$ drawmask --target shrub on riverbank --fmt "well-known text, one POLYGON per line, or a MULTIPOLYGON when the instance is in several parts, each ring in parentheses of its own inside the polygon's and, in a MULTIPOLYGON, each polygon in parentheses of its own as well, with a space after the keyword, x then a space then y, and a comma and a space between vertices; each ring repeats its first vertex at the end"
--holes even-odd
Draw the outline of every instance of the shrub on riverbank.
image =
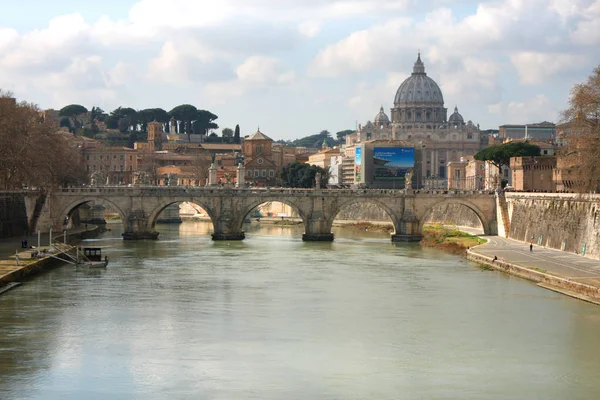
POLYGON ((456 254, 463 253, 469 248, 485 242, 485 240, 473 235, 461 231, 456 228, 452 228, 440 225, 424 226, 423 237, 420 244, 430 247, 437 247, 456 254))

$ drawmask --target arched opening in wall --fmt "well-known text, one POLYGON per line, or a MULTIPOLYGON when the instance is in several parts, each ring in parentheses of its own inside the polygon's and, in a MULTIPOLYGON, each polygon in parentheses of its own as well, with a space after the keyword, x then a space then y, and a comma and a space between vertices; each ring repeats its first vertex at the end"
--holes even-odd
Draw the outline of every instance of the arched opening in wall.
POLYGON ((478 214, 471 208, 465 204, 445 202, 435 206, 424 216, 421 226, 424 234, 442 230, 446 232, 448 229, 452 230, 456 229, 460 231, 475 235, 480 235, 484 234, 484 227, 483 222, 478 214))
POLYGON ((298 209, 294 204, 282 201, 273 200, 251 206, 245 214, 243 219, 241 228, 246 234, 247 239, 253 236, 272 236, 300 238, 305 231, 305 220, 298 209))
POLYGON ((162 205, 149 217, 152 219, 150 224, 151 230, 159 232, 162 239, 173 237, 185 238, 204 237, 209 237, 214 231, 213 220, 208 208, 197 202, 174 202, 162 205))
POLYGON ((69 205, 64 211, 62 217, 62 229, 72 234, 90 231, 96 231, 101 232, 112 231, 119 235, 124 231, 123 223, 125 216, 118 206, 108 200, 83 200, 69 205))
POLYGON ((357 240, 364 239, 385 239, 389 240, 390 236, 395 233, 394 219, 396 219, 383 203, 372 201, 365 201, 361 199, 349 201, 341 205, 337 213, 332 222, 331 230, 336 238, 344 238, 357 240))

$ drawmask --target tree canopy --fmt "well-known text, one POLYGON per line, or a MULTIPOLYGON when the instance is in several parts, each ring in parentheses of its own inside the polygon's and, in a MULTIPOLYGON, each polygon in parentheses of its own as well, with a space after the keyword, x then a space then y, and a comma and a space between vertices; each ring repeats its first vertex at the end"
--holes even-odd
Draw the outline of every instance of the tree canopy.
POLYGON ((481 150, 473 157, 477 160, 484 161, 488 161, 500 169, 504 166, 509 166, 511 157, 536 156, 540 155, 541 151, 539 147, 528 142, 510 142, 501 145, 491 146, 481 150))
POLYGON ((344 131, 340 131, 335 134, 338 141, 340 143, 344 142, 346 136, 353 133, 355 131, 351 130, 342 130, 344 131))
POLYGON ((80 115, 88 112, 88 109, 81 105, 76 104, 72 104, 64 107, 60 110, 59 111, 59 116, 69 117, 74 118, 80 115))
MULTIPOLYGON (((72 135, 56 134, 57 127, 52 119, 45 119, 39 118, 40 110, 36 105, 24 102, 0 101, 0 168, 0 189, 20 189, 23 185, 43 187, 58 185, 78 184, 85 181, 86 173, 76 144, 72 140, 72 135)), ((11 94, 0 91, 0 99, 12 99, 11 94)))
POLYGON ((562 126, 560 127, 565 145, 559 152, 560 168, 565 171, 572 186, 569 189, 581 192, 600 191, 600 65, 594 69, 592 74, 585 83, 577 84, 572 88, 569 99, 569 107, 562 114, 562 126))
POLYGON ((311 188, 315 187, 316 177, 317 172, 321 172, 321 187, 326 189, 329 178, 329 171, 317 166, 298 162, 294 162, 283 167, 280 173, 283 187, 306 188, 311 188))
POLYGON ((194 133, 206 135, 212 129, 217 129, 220 127, 214 121, 219 117, 207 110, 197 110, 195 116, 193 125, 194 133))

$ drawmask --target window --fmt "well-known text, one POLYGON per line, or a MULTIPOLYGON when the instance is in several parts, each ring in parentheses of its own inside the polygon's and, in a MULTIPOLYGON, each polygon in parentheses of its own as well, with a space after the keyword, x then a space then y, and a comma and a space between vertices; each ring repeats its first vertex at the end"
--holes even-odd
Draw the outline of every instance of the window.
POLYGON ((247 170, 247 176, 250 177, 252 176, 252 170, 248 169, 250 170, 247 170))
POLYGON ((124 160, 124 155, 120 155, 120 160, 124 160))
POLYGON ((90 171, 90 167, 91 166, 87 165, 87 171, 90 171))
POLYGON ((133 167, 131 164, 129 167, 130 172, 131 171, 133 171, 133 167))
POLYGON ((440 178, 445 178, 446 174, 446 168, 443 166, 439 166, 439 174, 438 174, 440 178))
POLYGON ((274 170, 270 169, 272 170, 269 170, 269 177, 272 177, 270 178, 274 177, 274 170))
POLYGON ((86 158, 89 162, 90 159, 90 156, 88 155, 87 154, 86 158))
POLYGON ((256 148, 256 153, 261 153, 262 151, 262 145, 256 145, 255 150, 256 148))
POLYGON ((264 177, 266 177, 266 171, 264 168, 261 172, 261 176, 264 177))
POLYGON ((131 154, 130 156, 130 160, 131 162, 133 158, 131 154))
POLYGON ((255 177, 259 177, 259 170, 254 170, 254 175, 255 177))
POLYGON ((113 155, 113 159, 116 160, 117 156, 115 155, 117 154, 113 155))
POLYGON ((125 168, 124 165, 121 165, 120 168, 121 171, 124 171, 125 168))
POLYGON ((263 163, 263 159, 261 158, 260 158, 257 160, 258 164, 262 164, 263 163))
POLYGON ((468 133, 467 138, 468 139, 472 139, 473 137, 474 136, 470 133, 468 133))

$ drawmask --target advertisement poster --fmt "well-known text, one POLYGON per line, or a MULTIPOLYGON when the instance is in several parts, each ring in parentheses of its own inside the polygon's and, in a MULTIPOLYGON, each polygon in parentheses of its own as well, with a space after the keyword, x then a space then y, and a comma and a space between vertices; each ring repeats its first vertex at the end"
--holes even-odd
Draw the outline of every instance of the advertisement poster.
POLYGON ((358 147, 355 150, 355 183, 360 183, 361 181, 362 165, 362 148, 358 147))
POLYGON ((375 148, 373 157, 374 171, 374 179, 378 181, 393 181, 403 183, 406 173, 410 170, 414 168, 415 160, 414 148, 375 148))

